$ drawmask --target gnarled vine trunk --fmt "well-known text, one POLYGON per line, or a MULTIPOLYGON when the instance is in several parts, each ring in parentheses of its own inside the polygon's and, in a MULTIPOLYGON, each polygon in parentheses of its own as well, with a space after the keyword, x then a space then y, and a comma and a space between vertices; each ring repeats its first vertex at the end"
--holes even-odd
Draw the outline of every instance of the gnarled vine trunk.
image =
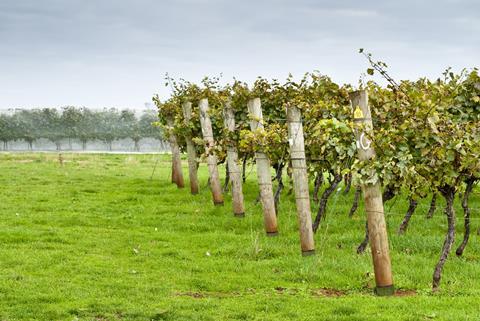
POLYGON ((363 240, 357 248, 357 254, 365 253, 364 252, 365 250, 368 245, 369 241, 369 236, 368 221, 366 221, 365 226, 365 236, 363 240))
POLYGON ((225 193, 229 191, 230 174, 229 170, 228 163, 226 163, 225 168, 225 177, 224 184, 222 188, 222 192, 225 193))
POLYGON ((352 173, 349 173, 344 175, 345 188, 343 193, 346 195, 348 194, 351 188, 352 182, 352 173))
POLYGON ((432 290, 436 292, 439 288, 441 278, 442 270, 450 252, 452 246, 454 242, 455 234, 455 213, 453 205, 456 191, 454 186, 445 186, 439 189, 439 190, 446 201, 445 214, 447 218, 447 222, 448 226, 446 236, 444 242, 439 260, 435 267, 433 275, 432 290))
POLYGON ((318 172, 315 177, 313 195, 313 199, 315 203, 317 203, 319 202, 319 198, 318 196, 321 186, 323 182, 323 174, 322 172, 318 172))
POLYGON ((247 155, 245 155, 242 162, 242 180, 244 184, 246 181, 246 169, 247 159, 247 155))
POLYGON ((429 210, 426 217, 428 219, 432 218, 436 209, 436 206, 437 194, 435 191, 432 196, 432 198, 430 204, 429 210))
POLYGON ((412 198, 409 198, 409 207, 399 228, 398 233, 399 234, 403 234, 407 231, 406 230, 408 227, 409 222, 418 205, 418 202, 412 198))
POLYGON ((285 165, 285 163, 281 162, 283 163, 278 163, 273 166, 276 170, 276 174, 274 180, 276 180, 278 184, 277 183, 277 188, 274 195, 274 202, 276 213, 277 217, 278 216, 280 197, 281 193, 284 188, 283 179, 282 174, 283 176, 283 169, 285 165))
POLYGON ((353 203, 351 208, 349 212, 349 217, 351 218, 357 210, 361 193, 361 186, 357 186, 355 189, 355 191, 353 203))
POLYGON ((469 239, 470 233, 470 209, 468 205, 470 195, 473 189, 476 179, 477 178, 471 177, 466 180, 466 189, 463 195, 462 203, 462 207, 464 212, 464 236, 462 242, 455 252, 458 257, 462 255, 467 244, 469 239))
POLYGON ((325 219, 326 213, 326 208, 328 200, 328 199, 335 190, 341 181, 342 179, 342 175, 340 174, 333 174, 333 178, 331 182, 330 181, 330 186, 324 191, 321 197, 320 202, 319 209, 318 209, 316 217, 313 224, 313 231, 316 232, 319 227, 321 219, 325 219))

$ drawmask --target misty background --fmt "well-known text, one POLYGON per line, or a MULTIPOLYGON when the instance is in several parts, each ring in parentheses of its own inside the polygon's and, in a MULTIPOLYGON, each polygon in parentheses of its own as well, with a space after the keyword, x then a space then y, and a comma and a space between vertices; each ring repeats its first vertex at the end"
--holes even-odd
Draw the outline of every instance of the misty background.
POLYGON ((98 111, 106 108, 129 109, 136 113, 156 111, 150 99, 156 92, 167 99, 170 90, 164 86, 164 75, 168 72, 170 76, 196 82, 205 76, 222 76, 222 82, 230 82, 233 77, 252 83, 257 76, 284 79, 290 73, 298 76, 316 70, 331 77, 336 82, 356 85, 369 64, 358 52, 359 47, 373 53, 375 58, 388 63, 390 74, 396 79, 413 79, 425 76, 436 79, 449 65, 456 70, 478 66, 480 47, 480 2, 472 0, 378 1, 266 0, 262 1, 190 0, 0 0, 0 113, 11 113, 15 110, 71 106, 84 107, 98 111))

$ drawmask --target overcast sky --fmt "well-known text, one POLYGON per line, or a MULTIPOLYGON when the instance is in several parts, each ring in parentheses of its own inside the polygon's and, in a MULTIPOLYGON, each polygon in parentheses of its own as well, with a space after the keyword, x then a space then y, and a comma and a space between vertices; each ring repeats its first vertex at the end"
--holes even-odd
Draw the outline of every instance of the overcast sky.
POLYGON ((93 107, 119 107, 144 108, 144 103, 150 101, 153 92, 168 95, 163 79, 164 73, 198 82, 204 75, 217 75, 221 72, 226 81, 234 77, 250 82, 258 75, 283 79, 291 72, 297 76, 315 69, 339 82, 357 83, 360 75, 367 67, 366 60, 358 52, 360 46, 373 53, 375 57, 389 64, 391 73, 396 79, 413 78, 422 76, 437 77, 448 65, 456 68, 480 66, 480 1, 474 0, 333 1, 311 0, 240 0, 234 1, 216 0, 0 0, 0 108, 19 107, 55 107, 70 105, 93 107))

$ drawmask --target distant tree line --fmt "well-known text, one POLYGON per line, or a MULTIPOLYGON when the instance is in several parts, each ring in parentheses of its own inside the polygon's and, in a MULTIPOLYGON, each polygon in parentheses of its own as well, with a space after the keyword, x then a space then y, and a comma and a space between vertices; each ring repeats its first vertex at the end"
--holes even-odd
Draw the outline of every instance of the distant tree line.
POLYGON ((16 110, 10 114, 0 114, 0 139, 3 143, 3 149, 7 151, 9 142, 20 141, 25 141, 31 150, 35 141, 42 138, 47 139, 56 145, 57 151, 62 149, 61 142, 68 138, 71 149, 71 141, 76 140, 80 141, 85 151, 88 142, 97 140, 105 143, 111 151, 113 141, 128 138, 132 139, 135 145, 134 150, 139 151, 139 141, 144 138, 162 139, 161 129, 151 124, 158 121, 158 116, 155 111, 145 112, 138 117, 132 110, 120 110, 113 108, 96 111, 87 108, 68 106, 59 110, 51 108, 24 110, 16 110))

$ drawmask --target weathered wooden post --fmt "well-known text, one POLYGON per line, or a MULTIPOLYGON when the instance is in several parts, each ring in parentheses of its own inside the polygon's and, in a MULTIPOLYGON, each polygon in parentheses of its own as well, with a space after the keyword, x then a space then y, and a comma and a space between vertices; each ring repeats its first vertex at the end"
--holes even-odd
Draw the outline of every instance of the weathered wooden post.
MULTIPOLYGON (((276 213, 275 209, 272 184, 270 168, 270 161, 265 153, 261 151, 257 151, 255 154, 257 169, 258 185, 259 183, 261 201, 263 209, 265 227, 267 235, 272 236, 278 235, 276 213)), ((259 98, 249 99, 248 106, 248 110, 252 117, 250 121, 250 125, 252 132, 264 130, 262 110, 261 109, 261 103, 259 98)))
MULTIPOLYGON (((363 184, 362 186, 365 202, 365 209, 367 213, 367 221, 369 233, 370 246, 372 251, 374 270, 376 283, 375 294, 382 296, 389 296, 394 294, 394 289, 389 251, 388 237, 387 232, 380 182, 373 184, 363 184)), ((358 157, 359 161, 368 161, 375 156, 375 152, 368 137, 373 133, 373 128, 370 110, 368 104, 368 95, 366 90, 360 90, 350 94, 351 101, 354 115, 355 133, 357 143, 358 157)), ((369 175, 375 175, 374 172, 369 175)))
MULTIPOLYGON (((238 163, 238 153, 237 148, 234 143, 228 141, 227 150, 227 159, 229 175, 231 183, 232 189, 232 200, 233 212, 236 217, 243 217, 245 213, 243 192, 242 187, 242 181, 241 172, 238 163)), ((231 133, 235 132, 235 121, 233 109, 231 107, 231 102, 227 101, 226 105, 224 107, 224 124, 226 129, 231 133)))
MULTIPOLYGON (((186 138, 186 143, 188 160, 189 170, 189 175, 191 194, 198 194, 199 190, 199 183, 197 173, 197 156, 195 146, 192 139, 191 135, 187 133, 186 138)), ((191 120, 192 112, 192 102, 184 102, 182 105, 183 112, 185 125, 188 125, 191 120)))
POLYGON ((205 147, 207 155, 207 161, 209 173, 210 181, 210 185, 212 193, 214 205, 223 205, 224 203, 219 176, 217 164, 217 158, 213 149, 215 145, 210 117, 208 113, 209 107, 208 103, 208 99, 201 99, 199 103, 200 115, 200 120, 202 129, 202 133, 205 143, 205 147))
MULTIPOLYGON (((175 168, 174 162, 175 163, 173 159, 173 155, 172 153, 172 158, 171 175, 171 183, 177 184, 176 183, 177 180, 175 168)), ((171 145, 171 149, 172 151, 172 147, 171 145)))
POLYGON ((178 188, 184 188, 184 180, 182 170, 180 151, 179 145, 178 145, 176 136, 173 132, 174 124, 173 118, 171 116, 167 118, 167 124, 170 128, 169 139, 171 147, 172 157, 172 182, 176 183, 178 188))
POLYGON ((296 106, 287 105, 287 118, 292 170, 292 176, 293 180, 299 226, 301 245, 302 255, 306 256, 315 254, 315 249, 312 224, 308 179, 305 155, 303 128, 300 111, 296 106))

